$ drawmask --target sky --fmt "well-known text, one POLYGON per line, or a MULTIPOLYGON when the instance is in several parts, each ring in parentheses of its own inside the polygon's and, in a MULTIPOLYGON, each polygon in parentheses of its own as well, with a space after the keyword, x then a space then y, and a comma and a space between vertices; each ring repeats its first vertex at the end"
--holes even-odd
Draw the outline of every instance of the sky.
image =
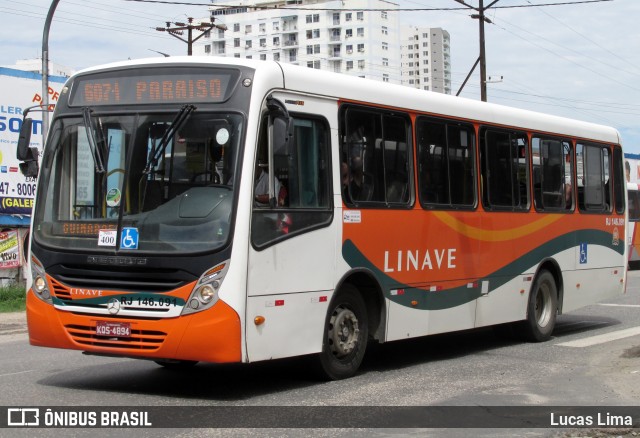
MULTIPOLYGON (((487 74, 493 79, 488 85, 488 101, 501 104, 612 126, 621 133, 626 153, 640 154, 640 0, 607 0, 580 3, 576 0, 500 0, 485 13, 492 23, 485 25, 486 39, 487 74)), ((174 55, 186 55, 187 44, 154 29, 167 21, 186 21, 187 17, 208 18, 208 0, 188 0, 199 5, 145 3, 122 0, 60 0, 51 27, 49 39, 49 57, 53 62, 77 69, 118 60, 160 56, 156 51, 174 55)), ((14 65, 17 60, 41 57, 42 31, 50 0, 0 0, 0 66, 14 65)), ((451 34, 452 90, 456 94, 479 54, 478 21, 471 18, 471 9, 457 10, 401 12, 401 23, 429 27, 441 27, 451 34)), ((454 0, 398 0, 400 8, 465 8, 454 0)), ((477 68, 459 95, 480 100, 479 70, 477 68)), ((477 6, 480 0, 466 0, 467 5, 477 6)), ((486 6, 492 0, 484 0, 486 6)))

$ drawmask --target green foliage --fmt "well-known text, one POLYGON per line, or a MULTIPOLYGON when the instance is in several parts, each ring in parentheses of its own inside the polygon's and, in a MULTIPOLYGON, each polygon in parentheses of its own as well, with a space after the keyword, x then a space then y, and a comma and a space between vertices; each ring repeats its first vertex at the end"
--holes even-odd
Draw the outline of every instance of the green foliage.
POLYGON ((16 312, 25 310, 26 306, 26 291, 24 286, 16 285, 7 287, 0 288, 0 313, 5 312, 16 312))

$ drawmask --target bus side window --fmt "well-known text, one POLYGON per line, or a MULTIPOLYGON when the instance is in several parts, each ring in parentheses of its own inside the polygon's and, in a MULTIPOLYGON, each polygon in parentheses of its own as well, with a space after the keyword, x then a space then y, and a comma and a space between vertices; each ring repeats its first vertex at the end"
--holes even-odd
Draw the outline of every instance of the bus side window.
POLYGON ((625 182, 623 164, 623 155, 621 147, 615 146, 613 152, 613 167, 614 171, 613 175, 614 181, 614 189, 615 207, 616 213, 621 214, 625 212, 625 205, 624 186, 625 182))
POLYGON ((410 160, 412 147, 410 131, 410 122, 407 116, 388 113, 374 109, 349 107, 342 112, 341 134, 343 141, 342 148, 343 168, 347 173, 342 183, 343 197, 346 204, 360 205, 365 202, 373 207, 378 203, 388 206, 405 206, 410 202, 411 196, 410 176, 411 172, 410 160))
POLYGON ((571 211, 573 206, 573 189, 571 145, 568 141, 535 136, 532 140, 534 199, 535 208, 540 211, 571 211))
POLYGON ((374 192, 376 188, 376 181, 374 177, 378 172, 379 154, 380 146, 379 139, 376 146, 376 139, 381 136, 381 128, 378 115, 373 112, 358 111, 349 109, 347 113, 346 128, 348 133, 345 144, 348 173, 348 182, 345 186, 349 200, 355 203, 375 201, 374 192))
POLYGON ((481 156, 483 187, 483 203, 485 208, 503 210, 525 210, 529 209, 528 188, 528 161, 527 138, 524 133, 483 128, 481 132, 481 156))
POLYGON ((408 138, 408 125, 405 118, 392 115, 383 115, 383 129, 384 137, 383 146, 385 201, 387 204, 394 203, 406 203, 409 199, 409 164, 408 157, 409 155, 407 147, 410 142, 408 138))
POLYGON ((578 203, 581 210, 587 212, 598 212, 607 213, 611 211, 611 192, 612 188, 610 182, 611 177, 610 158, 610 152, 608 147, 603 145, 589 144, 579 144, 576 147, 576 162, 578 170, 578 203))
POLYGON ((473 208, 475 204, 475 164, 474 156, 475 134, 473 127, 455 122, 449 122, 423 117, 419 117, 416 122, 418 143, 420 201, 425 208, 473 208))
POLYGON ((261 126, 255 166, 257 170, 254 183, 254 204, 251 236, 254 247, 261 249, 283 240, 329 224, 332 216, 330 149, 330 138, 328 125, 324 119, 309 117, 301 117, 293 116, 293 137, 283 149, 273 151, 272 162, 274 166, 274 187, 277 200, 274 206, 266 202, 258 202, 257 194, 260 178, 267 178, 269 157, 266 142, 267 135, 266 116, 261 126))

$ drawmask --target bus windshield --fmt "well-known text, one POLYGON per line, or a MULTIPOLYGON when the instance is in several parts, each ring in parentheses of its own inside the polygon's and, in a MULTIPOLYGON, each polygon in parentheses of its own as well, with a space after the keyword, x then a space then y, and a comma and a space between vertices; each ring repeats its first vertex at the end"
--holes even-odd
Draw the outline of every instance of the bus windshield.
POLYGON ((101 115, 85 107, 82 115, 57 119, 51 127, 52 134, 43 159, 40 191, 44 194, 36 206, 34 236, 39 243, 48 246, 86 250, 158 252, 171 253, 212 251, 226 244, 232 219, 236 166, 243 129, 243 118, 240 114, 200 111, 190 104, 172 112, 117 115, 101 115))

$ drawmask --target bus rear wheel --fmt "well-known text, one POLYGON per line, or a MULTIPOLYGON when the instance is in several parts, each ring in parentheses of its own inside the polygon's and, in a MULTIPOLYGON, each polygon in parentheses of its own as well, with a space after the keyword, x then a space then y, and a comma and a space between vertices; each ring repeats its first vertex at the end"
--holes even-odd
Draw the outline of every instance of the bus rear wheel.
POLYGON ((557 314, 557 304, 558 296, 556 283, 552 274, 546 270, 542 270, 537 277, 530 292, 527 311, 527 319, 521 322, 520 326, 522 335, 528 340, 532 342, 542 342, 550 339, 552 333, 554 328, 557 314))
POLYGON ((338 293, 331 302, 325 323, 322 350, 319 356, 320 371, 325 378, 336 380, 347 378, 355 374, 361 364, 365 354, 368 338, 368 324, 366 306, 360 294, 356 288, 350 285, 345 285, 338 293))

